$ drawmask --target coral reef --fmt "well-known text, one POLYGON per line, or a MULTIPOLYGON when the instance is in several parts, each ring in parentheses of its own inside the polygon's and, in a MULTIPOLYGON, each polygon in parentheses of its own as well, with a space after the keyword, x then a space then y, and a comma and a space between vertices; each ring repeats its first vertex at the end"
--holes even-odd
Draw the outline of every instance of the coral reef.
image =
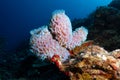
POLYGON ((63 10, 61 11, 55 11, 52 16, 52 18, 49 25, 38 28, 31 31, 31 36, 30 43, 32 50, 31 48, 32 54, 29 50, 29 39, 25 41, 17 48, 15 52, 8 52, 3 51, 3 46, 4 39, 0 38, 0 79, 3 80, 120 80, 120 31, 120 16, 120 9, 118 3, 119 0, 113 0, 108 6, 96 8, 98 9, 88 16, 88 18, 82 19, 75 19, 72 23, 72 37, 71 39, 71 34, 65 34, 66 30, 71 33, 71 23, 69 19, 63 10), (84 42, 85 37, 83 38, 82 36, 87 36, 87 30, 82 27, 78 28, 80 26, 84 26, 88 27, 89 31, 88 37, 87 38, 88 40, 84 42), (85 30, 85 35, 82 35, 84 32, 81 32, 81 30, 85 30), (72 46, 68 45, 69 41, 71 41, 72 46), (45 48, 40 48, 39 44, 40 45, 44 47, 45 48), (53 53, 48 54, 51 50, 53 53), (53 30, 58 30, 59 28, 59 32, 53 30), (67 50, 67 54, 65 53, 64 55, 64 51, 66 52, 67 50), (54 27, 50 26, 54 24, 54 27), (55 54, 53 50, 53 49, 55 49, 55 54), (61 37, 57 36, 59 35, 63 37, 61 37), (63 33, 61 30, 64 30, 63 33), (66 27, 66 29, 62 28, 66 27), (41 59, 45 59, 45 60, 41 60, 41 59), (47 43, 52 42, 49 44, 47 43), (68 24, 69 28, 67 26, 68 24), (48 60, 46 60, 47 57, 48 60), (68 23, 63 23, 66 22, 68 23), (61 38, 64 37, 63 39, 61 38), (75 39, 75 44, 74 42, 75 39))
POLYGON ((30 30, 31 37, 30 39, 31 51, 36 54, 36 55, 40 57, 40 59, 46 59, 50 60, 49 59, 56 63, 56 61, 59 65, 60 63, 58 62, 59 60, 63 62, 68 59, 70 55, 69 50, 73 49, 76 46, 80 45, 86 40, 88 32, 87 29, 82 26, 83 27, 77 28, 72 34, 72 28, 71 23, 67 15, 66 15, 64 10, 57 10, 53 12, 52 18, 50 24, 48 26, 50 27, 44 26, 43 26, 37 29, 35 29, 31 31, 30 30))
MULTIPOLYGON (((113 80, 120 80, 120 49, 117 49, 113 51, 109 52, 102 47, 101 48, 98 44, 97 46, 95 42, 99 40, 90 40, 85 42, 88 32, 84 27, 76 28, 72 33, 72 29, 70 21, 68 17, 66 16, 64 11, 55 11, 52 17, 49 27, 45 26, 39 28, 31 31, 31 36, 30 41, 31 47, 31 51, 37 55, 38 58, 40 55, 40 59, 44 58, 49 61, 55 64, 59 71, 68 76, 69 80, 113 80)), ((99 30, 108 29, 103 32, 102 33, 103 35, 104 33, 104 37, 110 37, 108 36, 117 32, 112 31, 110 30, 114 28, 109 25, 105 28, 105 23, 100 20, 108 21, 107 20, 107 19, 109 16, 107 17, 108 14, 107 14, 110 10, 110 15, 111 15, 117 12, 116 11, 112 12, 112 8, 113 9, 115 8, 100 7, 96 12, 95 17, 94 26, 97 26, 98 31, 99 30), (101 13, 100 14, 101 11, 105 11, 101 13), (106 9, 108 9, 108 12, 107 11, 106 9), (104 18, 104 19, 102 18, 103 16, 104 18), (102 27, 100 26, 104 26, 104 27, 102 27), (105 9, 106 11, 103 10, 105 9)), ((90 38, 92 32, 91 28, 95 29, 94 30, 94 32, 97 32, 96 28, 93 27, 93 24, 91 27, 87 27, 91 30, 91 32, 89 36, 90 38)), ((98 34, 93 33, 93 36, 98 34)), ((100 35, 101 33, 102 32, 100 30, 99 33, 100 35)), ((100 38, 101 40, 103 39, 101 38, 100 38)))
POLYGON ((86 39, 90 40, 93 40, 98 44, 101 46, 102 46, 107 50, 112 51, 112 50, 120 48, 120 31, 119 33, 120 29, 120 21, 119 23, 120 19, 120 10, 119 10, 114 7, 104 6, 100 6, 102 7, 97 8, 94 12, 90 14, 88 18, 81 20, 77 20, 73 21, 73 25, 75 29, 77 25, 78 26, 82 26, 80 25, 86 26, 89 30, 88 38, 86 39), (110 47, 113 46, 115 47, 110 47))
POLYGON ((71 52, 75 54, 71 59, 70 61, 62 65, 64 66, 62 70, 68 73, 69 73, 70 79, 73 80, 94 80, 120 80, 120 42, 120 22, 120 5, 119 0, 114 0, 107 6, 102 6, 98 8, 91 14, 90 14, 88 18, 81 20, 83 19, 77 19, 73 21, 73 25, 75 29, 77 25, 78 26, 82 26, 80 25, 87 26, 89 30, 88 38, 86 39, 90 40, 93 40, 93 42, 91 41, 75 48, 71 51, 71 52), (103 46, 105 48, 102 48, 103 46), (102 47, 100 47, 101 45, 102 47), (93 45, 94 44, 96 45, 93 45), (88 47, 85 47, 86 46, 88 47), (87 78, 84 78, 85 77, 87 78))
POLYGON ((114 8, 110 7, 102 7, 98 8, 95 12, 94 18, 94 22, 93 26, 89 27, 89 32, 88 39, 94 40, 96 42, 101 46, 102 46, 106 49, 110 51, 114 50, 115 49, 120 48, 120 44, 119 46, 120 40, 120 32, 119 34, 120 27, 119 29, 120 23, 119 24, 120 18, 120 11, 114 8), (113 46, 115 47, 110 47, 113 46))
POLYGON ((69 60, 69 61, 62 64, 62 68, 61 70, 66 73, 67 73, 67 74, 70 78, 70 80, 80 80, 78 79, 83 80, 102 80, 100 79, 107 80, 120 80, 120 57, 119 59, 120 55, 120 49, 116 50, 115 50, 111 52, 106 51, 104 48, 97 46, 99 45, 92 45, 94 44, 87 46, 86 48, 83 46, 84 49, 81 50, 80 48, 79 53, 77 53, 77 55, 72 56, 69 60))
POLYGON ((120 0, 112 0, 112 2, 107 6, 114 7, 120 10, 120 0))

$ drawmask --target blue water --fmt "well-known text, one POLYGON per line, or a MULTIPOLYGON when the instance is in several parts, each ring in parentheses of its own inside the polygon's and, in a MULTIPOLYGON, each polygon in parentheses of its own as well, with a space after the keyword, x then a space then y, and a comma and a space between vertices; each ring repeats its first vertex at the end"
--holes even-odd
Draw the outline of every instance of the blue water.
POLYGON ((21 43, 21 42, 30 37, 29 31, 32 29, 48 24, 49 20, 50 20, 51 14, 54 10, 59 9, 63 9, 67 12, 66 13, 70 18, 72 21, 75 18, 84 18, 86 17, 93 11, 98 7, 101 6, 105 6, 111 2, 113 0, 0 0, 0 36, 1 36, 5 37, 6 41, 5 48, 3 49, 8 50, 9 50, 13 49, 21 43))

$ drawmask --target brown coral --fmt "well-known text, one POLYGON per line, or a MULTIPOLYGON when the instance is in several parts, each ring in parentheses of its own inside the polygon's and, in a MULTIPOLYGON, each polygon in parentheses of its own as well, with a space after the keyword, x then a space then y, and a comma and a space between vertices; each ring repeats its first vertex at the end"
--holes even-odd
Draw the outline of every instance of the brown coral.
POLYGON ((74 55, 76 56, 73 56, 67 61, 63 63, 62 62, 63 69, 60 69, 64 72, 69 73, 70 80, 120 80, 120 58, 119 60, 120 54, 120 50, 118 49, 111 52, 106 51, 104 48, 98 46, 98 45, 94 45, 92 44, 90 45, 86 47, 86 46, 81 49, 81 47, 77 47, 76 51, 77 50, 80 50, 76 52, 78 53, 74 55))

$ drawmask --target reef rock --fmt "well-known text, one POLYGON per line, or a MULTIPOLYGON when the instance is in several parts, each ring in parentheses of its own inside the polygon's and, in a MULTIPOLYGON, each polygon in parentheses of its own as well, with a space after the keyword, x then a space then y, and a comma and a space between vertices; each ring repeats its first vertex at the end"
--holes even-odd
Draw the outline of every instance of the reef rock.
POLYGON ((80 50, 78 54, 73 56, 69 59, 70 60, 62 64, 62 69, 61 69, 66 75, 70 77, 70 80, 120 80, 120 49, 115 50, 111 52, 106 51, 105 49, 97 45, 89 45, 88 47, 81 50, 80 50))
POLYGON ((97 43, 95 44, 99 44, 99 45, 104 47, 105 49, 110 51, 120 48, 120 44, 119 46, 120 42, 120 10, 113 7, 106 6, 102 6, 98 8, 94 11, 94 12, 90 14, 88 18, 81 20, 74 20, 73 23, 74 29, 76 26, 80 26, 82 25, 88 27, 89 31, 88 38, 86 39, 90 40, 93 40, 97 43), (115 47, 112 47, 113 46, 115 47))
POLYGON ((112 0, 112 1, 108 6, 116 8, 120 10, 120 0, 112 0))

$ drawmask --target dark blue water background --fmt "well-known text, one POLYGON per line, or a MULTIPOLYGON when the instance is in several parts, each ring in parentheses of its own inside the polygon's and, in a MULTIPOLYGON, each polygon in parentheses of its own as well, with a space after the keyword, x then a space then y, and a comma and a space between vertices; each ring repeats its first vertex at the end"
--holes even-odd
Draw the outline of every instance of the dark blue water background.
POLYGON ((59 9, 63 9, 67 12, 66 13, 70 18, 72 21, 75 18, 83 18, 87 17, 89 13, 90 13, 96 9, 96 7, 100 6, 104 6, 110 3, 112 1, 110 0, 0 0, 0 36, 5 37, 6 42, 5 45, 5 50, 14 50, 14 48, 20 44, 23 41, 29 38, 30 36, 29 31, 33 29, 41 26, 44 25, 48 24, 49 20, 50 20, 51 14, 54 10, 59 9))

